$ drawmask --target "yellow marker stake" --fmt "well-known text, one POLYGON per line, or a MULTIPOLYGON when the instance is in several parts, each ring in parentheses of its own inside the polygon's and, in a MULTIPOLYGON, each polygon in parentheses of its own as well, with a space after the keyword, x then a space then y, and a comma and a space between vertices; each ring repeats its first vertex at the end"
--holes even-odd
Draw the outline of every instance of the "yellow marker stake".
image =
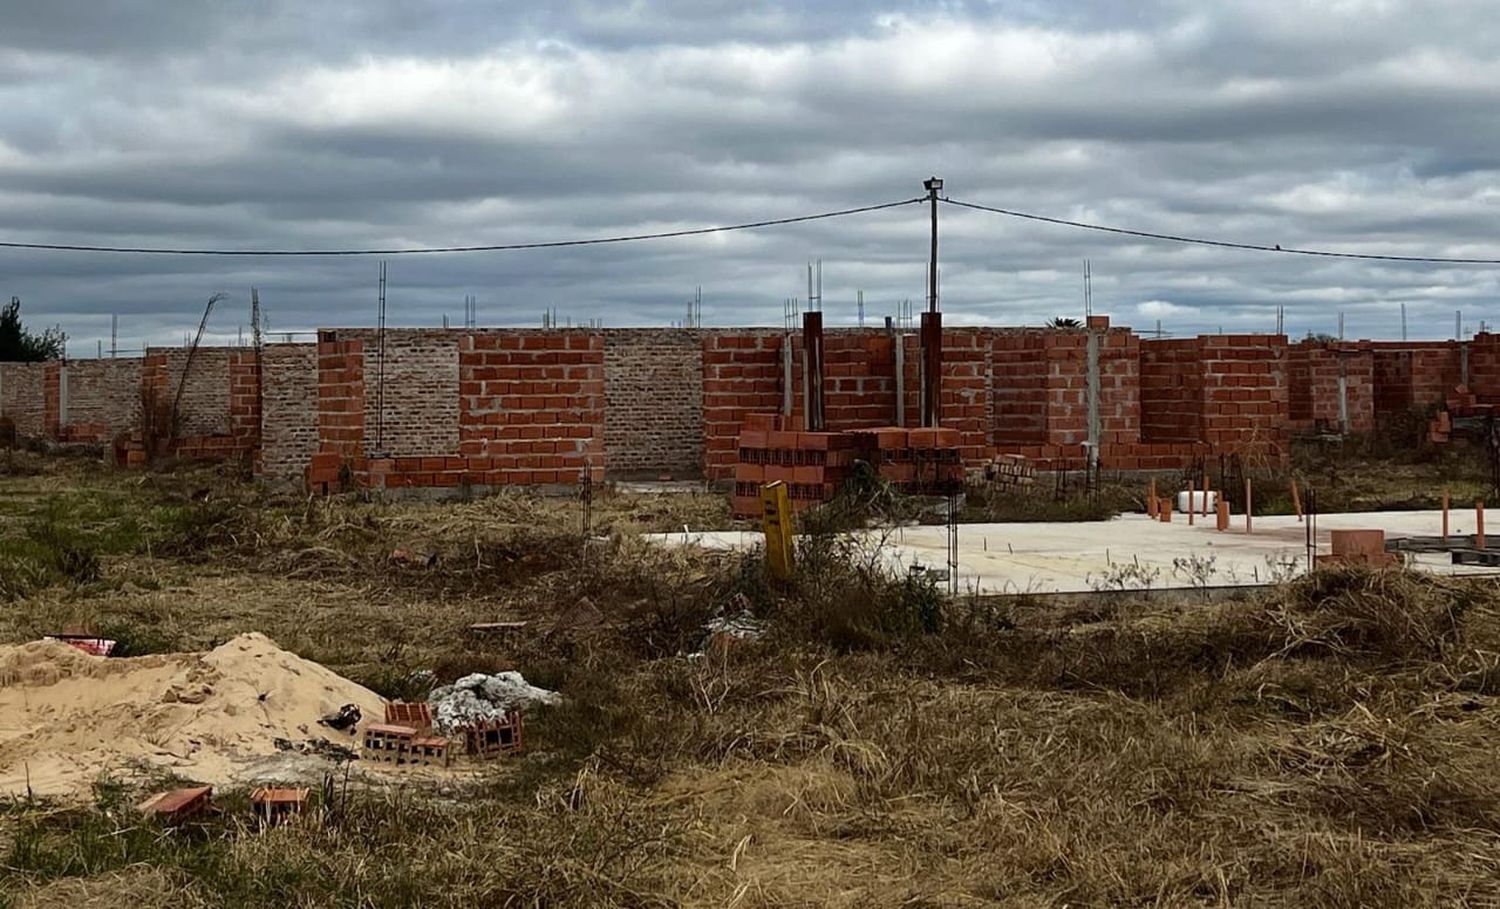
POLYGON ((790 580, 794 570, 793 553, 793 534, 787 486, 783 481, 775 481, 761 486, 761 498, 763 509, 763 526, 768 564, 773 576, 781 580, 790 580))

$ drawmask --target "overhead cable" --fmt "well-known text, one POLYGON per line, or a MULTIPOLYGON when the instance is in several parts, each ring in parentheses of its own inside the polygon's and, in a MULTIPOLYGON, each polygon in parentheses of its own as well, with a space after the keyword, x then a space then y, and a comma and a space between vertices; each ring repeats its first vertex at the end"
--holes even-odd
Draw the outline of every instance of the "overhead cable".
POLYGON ((1444 257, 1348 252, 1320 249, 1288 247, 1161 233, 1116 227, 1047 216, 942 197, 941 202, 965 208, 995 213, 1015 218, 1069 227, 1148 239, 1223 248, 1329 258, 1402 262, 1465 265, 1500 265, 1500 259, 1486 258, 1444 257))
POLYGON ((381 256, 490 252, 586 246, 674 238, 770 227, 841 217, 903 206, 928 200, 924 196, 813 214, 735 224, 628 235, 522 243, 410 248, 319 249, 298 250, 280 249, 265 250, 249 249, 140 247, 0 241, 0 248, 34 250, 155 255, 240 257, 296 257, 381 256))

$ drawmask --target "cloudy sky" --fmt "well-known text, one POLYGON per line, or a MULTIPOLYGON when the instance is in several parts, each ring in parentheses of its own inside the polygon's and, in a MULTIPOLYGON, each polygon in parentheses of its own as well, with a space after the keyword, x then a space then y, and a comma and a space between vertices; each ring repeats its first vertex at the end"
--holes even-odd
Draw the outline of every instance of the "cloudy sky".
MULTIPOLYGON (((398 247, 512 243, 664 230, 789 216, 919 196, 924 176, 941 175, 952 198, 1145 230, 1364 252, 1500 257, 1500 23, 1489 0, 1214 0, 756 3, 727 1, 263 0, 253 3, 153 0, 0 0, 0 240, 117 245, 261 248, 398 247)), ((1319 260, 1132 240, 947 207, 942 210, 943 307, 952 323, 1026 324, 1081 312, 1081 261, 1092 260, 1095 310, 1144 329, 1270 331, 1282 305, 1289 333, 1334 332, 1343 312, 1348 336, 1399 336, 1403 302, 1412 337, 1449 337, 1459 308, 1467 330, 1500 320, 1500 269, 1319 260)), ((873 320, 924 294, 927 212, 914 205, 835 221, 687 239, 554 251, 394 257, 389 264, 391 324, 428 326, 462 318, 464 294, 476 294, 481 324, 537 325, 545 308, 612 326, 668 324, 701 284, 705 324, 780 324, 784 298, 805 295, 805 262, 822 258, 827 321, 852 325, 859 288, 873 320)), ((0 296, 19 295, 29 321, 62 324, 74 355, 91 355, 118 313, 122 345, 181 341, 214 291, 230 294, 209 328, 221 340, 248 323, 249 287, 258 286, 272 331, 374 322, 376 259, 180 258, 0 250, 0 296)))

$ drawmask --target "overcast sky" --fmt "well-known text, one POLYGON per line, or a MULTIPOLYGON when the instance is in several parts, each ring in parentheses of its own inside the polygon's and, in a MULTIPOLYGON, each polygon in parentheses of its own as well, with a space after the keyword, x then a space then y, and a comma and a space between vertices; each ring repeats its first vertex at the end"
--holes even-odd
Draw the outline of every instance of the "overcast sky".
MULTIPOLYGON (((921 195, 922 178, 937 173, 953 198, 1138 229, 1364 252, 1500 257, 1500 18, 1487 0, 1213 0, 754 3, 729 0, 511 2, 0 0, 0 240, 86 244, 266 248, 397 247, 526 242, 672 229, 796 215, 921 195)), ((1048 226, 949 207, 942 209, 943 307, 950 323, 1030 324, 1082 312, 1081 261, 1092 260, 1095 308, 1120 323, 1171 332, 1272 330, 1283 305, 1288 333, 1335 332, 1342 312, 1348 337, 1399 337, 1402 302, 1412 337, 1451 337, 1457 308, 1469 330, 1500 319, 1500 269, 1381 265, 1177 246, 1048 226)), ((440 325, 444 312, 461 323, 464 294, 476 294, 481 324, 538 325, 544 308, 614 326, 668 324, 701 284, 705 325, 780 324, 783 298, 805 295, 805 262, 821 257, 828 323, 854 324, 856 290, 863 289, 872 321, 924 296, 927 211, 911 206, 833 221, 724 235, 556 251, 398 257, 389 261, 391 324, 440 325)), ((204 259, 0 250, 0 294, 21 296, 27 321, 63 325, 74 356, 91 355, 117 312, 123 345, 181 341, 214 291, 229 293, 209 328, 222 341, 248 322, 249 287, 258 286, 272 331, 374 323, 377 259, 204 259)))

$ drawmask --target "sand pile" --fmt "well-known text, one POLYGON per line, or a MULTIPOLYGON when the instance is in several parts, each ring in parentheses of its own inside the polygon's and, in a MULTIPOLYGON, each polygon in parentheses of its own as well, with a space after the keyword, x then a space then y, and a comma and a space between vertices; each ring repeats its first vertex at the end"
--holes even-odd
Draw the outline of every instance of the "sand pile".
POLYGON ((244 634, 211 651, 117 659, 95 658, 57 641, 0 647, 0 794, 21 794, 29 783, 37 794, 68 794, 86 787, 104 771, 123 776, 141 768, 162 767, 184 778, 219 785, 235 782, 251 767, 277 753, 274 738, 296 741, 324 738, 358 748, 355 737, 317 725, 318 719, 349 703, 358 705, 366 723, 383 719, 383 701, 378 695, 319 665, 291 654, 261 634, 244 634))

